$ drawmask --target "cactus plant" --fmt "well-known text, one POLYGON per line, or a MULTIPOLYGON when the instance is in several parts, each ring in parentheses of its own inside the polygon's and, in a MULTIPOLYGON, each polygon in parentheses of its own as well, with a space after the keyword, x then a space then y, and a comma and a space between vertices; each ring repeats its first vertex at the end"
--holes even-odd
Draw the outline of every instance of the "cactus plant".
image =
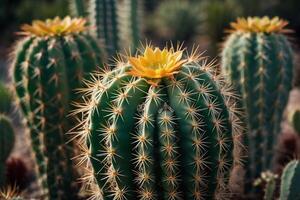
POLYGON ((85 17, 87 13, 86 12, 85 6, 85 1, 83 0, 70 0, 69 5, 70 11, 72 15, 72 16, 77 17, 85 17))
POLYGON ((289 114, 288 119, 289 122, 297 133, 298 134, 300 134, 300 109, 296 109, 294 110, 289 114))
POLYGON ((299 189, 300 179, 300 165, 299 160, 294 160, 287 164, 287 165, 284 169, 281 179, 280 194, 280 200, 293 200, 300 199, 300 193, 299 189))
POLYGON ((122 47, 129 47, 126 45, 130 45, 134 49, 139 45, 140 33, 139 21, 141 20, 140 14, 141 10, 137 9, 142 5, 142 0, 124 0, 120 1, 112 0, 91 0, 88 5, 89 19, 90 23, 93 28, 93 33, 104 42, 106 48, 109 55, 115 55, 118 50, 122 47), (123 46, 120 44, 127 44, 123 46))
POLYGON ((5 114, 9 114, 12 109, 12 104, 13 98, 12 100, 12 95, 9 91, 5 86, 4 83, 0 82, 0 113, 5 114))
POLYGON ((1 132, 0 137, 0 180, 0 187, 2 187, 4 185, 5 181, 6 166, 5 165, 6 161, 10 154, 13 148, 14 144, 14 132, 12 124, 9 118, 4 115, 0 113, 0 128, 1 132))
POLYGON ((66 133, 74 122, 74 120, 67 117, 69 113, 72 101, 76 101, 79 97, 74 90, 81 85, 82 78, 95 69, 95 67, 101 63, 101 53, 96 41, 93 37, 85 33, 86 29, 85 19, 65 17, 64 19, 56 18, 52 20, 40 21, 35 21, 30 25, 23 25, 21 34, 26 36, 15 46, 15 55, 13 65, 13 76, 16 92, 23 112, 27 120, 27 124, 30 129, 31 144, 35 155, 41 184, 45 195, 49 194, 50 199, 75 199, 76 192, 72 189, 76 183, 76 170, 73 168, 71 159, 74 155, 74 149, 69 141, 69 137, 66 133))
POLYGON ((247 178, 252 181, 259 176, 261 172, 271 168, 277 140, 277 136, 280 131, 280 124, 283 112, 288 100, 289 92, 292 86, 293 70, 293 53, 290 45, 284 34, 289 31, 284 27, 289 23, 276 17, 271 19, 267 17, 260 18, 256 17, 252 18, 250 17, 246 19, 242 18, 231 24, 232 30, 228 31, 231 33, 226 40, 222 54, 222 71, 234 85, 242 97, 241 105, 243 105, 246 111, 246 117, 245 122, 247 123, 248 133, 245 142, 248 147, 249 151, 247 167, 247 178))
POLYGON ((261 177, 256 180, 255 179, 254 185, 257 186, 265 185, 264 188, 264 200, 272 200, 274 199, 274 195, 276 187, 276 180, 278 179, 278 175, 271 172, 271 171, 261 172, 261 177))
POLYGON ((161 199, 220 199, 231 194, 227 190, 227 184, 232 167, 240 163, 241 146, 239 142, 241 134, 241 124, 237 115, 240 111, 235 108, 235 96, 213 69, 212 65, 202 60, 196 51, 186 58, 182 57, 184 52, 182 48, 166 47, 162 50, 147 45, 142 55, 124 58, 129 62, 118 62, 115 70, 101 74, 96 74, 95 77, 103 77, 96 80, 86 91, 85 97, 90 101, 78 105, 78 109, 74 113, 82 113, 84 119, 78 126, 78 133, 77 137, 81 138, 82 157, 80 163, 87 167, 83 184, 91 183, 91 191, 94 199, 153 199, 157 197, 161 199))

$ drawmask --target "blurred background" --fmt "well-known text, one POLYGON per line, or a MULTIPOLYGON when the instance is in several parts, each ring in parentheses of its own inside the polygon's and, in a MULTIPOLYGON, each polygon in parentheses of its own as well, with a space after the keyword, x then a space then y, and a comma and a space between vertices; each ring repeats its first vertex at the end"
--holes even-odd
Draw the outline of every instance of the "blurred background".
MULTIPOLYGON (((224 38, 224 32, 229 26, 230 22, 234 20, 238 17, 255 16, 278 16, 289 21, 289 28, 295 31, 291 36, 296 49, 300 39, 300 14, 299 10, 300 4, 300 0, 266 0, 262 1, 258 0, 144 0, 144 15, 143 24, 145 37, 147 40, 159 45, 163 44, 167 41, 180 42, 184 41, 187 47, 194 43, 200 46, 202 50, 207 50, 207 54, 211 57, 217 57, 219 48, 224 38)), ((34 19, 42 19, 51 18, 55 16, 65 16, 69 14, 68 0, 1 0, 0 7, 0 66, 6 65, 5 60, 10 51, 9 48, 18 37, 15 33, 19 30, 20 25, 24 23, 29 23, 34 19)), ((5 74, 1 73, 2 79, 5 74)))

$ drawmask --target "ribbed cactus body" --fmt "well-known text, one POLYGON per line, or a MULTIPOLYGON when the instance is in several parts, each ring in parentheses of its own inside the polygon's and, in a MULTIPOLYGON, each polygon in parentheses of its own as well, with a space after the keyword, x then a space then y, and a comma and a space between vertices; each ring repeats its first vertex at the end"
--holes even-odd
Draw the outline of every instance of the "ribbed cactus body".
POLYGON ((120 1, 114 0, 91 0, 88 5, 89 15, 89 20, 92 27, 93 27, 92 32, 99 38, 100 38, 105 45, 109 55, 115 55, 118 50, 125 48, 132 47, 135 52, 135 48, 139 45, 140 35, 140 23, 141 17, 140 13, 141 13, 140 5, 142 5, 142 2, 137 0, 124 0, 120 1))
POLYGON ((248 148, 247 178, 253 180, 259 176, 261 172, 271 168, 278 133, 280 132, 280 125, 283 112, 288 100, 289 92, 292 86, 293 58, 292 51, 289 43, 284 35, 279 33, 266 33, 260 32, 256 33, 246 32, 240 32, 236 31, 230 35, 224 45, 222 56, 222 62, 223 72, 228 75, 230 80, 241 94, 242 98, 241 104, 245 107, 246 113, 246 123, 248 127, 248 132, 246 141, 248 148))
POLYGON ((209 73, 205 67, 194 63, 185 65, 172 77, 164 77, 153 82, 146 79, 130 75, 131 66, 124 66, 104 75, 102 80, 94 85, 91 95, 90 103, 86 104, 85 123, 82 132, 83 143, 88 145, 86 153, 91 162, 92 168, 90 178, 97 181, 98 191, 94 189, 96 199, 151 199, 155 198, 164 199, 219 199, 229 196, 227 185, 229 177, 233 164, 238 162, 239 158, 236 153, 238 132, 235 119, 235 113, 231 112, 232 102, 222 82, 216 81, 216 77, 209 73))
POLYGON ((287 164, 288 165, 284 168, 283 173, 281 178, 280 195, 280 200, 293 200, 300 199, 300 193, 299 189, 300 179, 300 165, 299 160, 294 160, 287 164))
POLYGON ((0 113, 0 178, 0 189, 3 185, 4 187, 5 179, 5 174, 6 170, 5 169, 6 161, 10 154, 14 146, 14 144, 15 140, 13 127, 11 122, 9 118, 4 115, 0 113))
POLYGON ((46 194, 48 187, 50 199, 73 199, 77 192, 71 190, 76 181, 71 159, 74 155, 72 143, 66 133, 71 127, 72 120, 66 116, 70 113, 71 103, 78 100, 75 89, 79 87, 84 76, 93 71, 101 62, 100 51, 95 40, 91 36, 81 33, 68 35, 40 37, 36 36, 29 36, 24 38, 17 46, 15 52, 15 57, 13 65, 14 70, 13 75, 16 93, 18 97, 23 112, 27 119, 27 124, 30 128, 31 142, 34 151, 40 177, 46 194))

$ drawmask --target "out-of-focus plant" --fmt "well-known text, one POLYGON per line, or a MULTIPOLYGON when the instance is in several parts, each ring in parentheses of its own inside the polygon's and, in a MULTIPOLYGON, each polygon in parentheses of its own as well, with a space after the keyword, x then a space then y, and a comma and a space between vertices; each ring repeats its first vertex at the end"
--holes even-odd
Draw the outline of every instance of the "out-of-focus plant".
POLYGON ((204 33, 206 33, 210 41, 210 50, 209 48, 210 53, 216 55, 217 53, 218 45, 222 40, 224 36, 224 30, 228 28, 229 28, 229 23, 237 17, 242 14, 242 9, 241 4, 233 0, 206 0, 202 2, 202 6, 201 7, 203 11, 202 12, 204 16, 204 20, 203 25, 204 33))
POLYGON ((157 31, 158 35, 162 37, 167 40, 176 41, 184 41, 188 42, 193 40, 196 35, 199 34, 200 30, 202 17, 200 4, 196 3, 192 3, 187 1, 177 0, 168 0, 161 3, 157 9, 154 15, 154 27, 157 31))

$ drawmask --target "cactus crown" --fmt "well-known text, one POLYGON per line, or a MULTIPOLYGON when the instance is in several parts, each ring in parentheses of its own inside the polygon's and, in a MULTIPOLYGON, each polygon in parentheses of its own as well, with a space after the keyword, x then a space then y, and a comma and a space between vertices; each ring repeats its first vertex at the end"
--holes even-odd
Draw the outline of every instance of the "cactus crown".
POLYGON ((185 50, 180 44, 176 48, 172 46, 170 48, 166 47, 162 50, 157 47, 153 47, 149 45, 147 45, 142 55, 138 55, 134 57, 130 57, 128 58, 130 65, 131 63, 132 69, 128 73, 134 76, 136 76, 153 79, 157 79, 170 76, 176 73, 180 69, 182 65, 190 62, 196 59, 191 56, 187 59, 183 59, 183 54, 185 50))
POLYGON ((79 33, 85 31, 87 27, 86 26, 86 20, 82 18, 72 18, 68 16, 62 19, 58 17, 56 17, 53 19, 48 19, 44 21, 38 20, 34 20, 31 25, 27 24, 24 24, 21 28, 22 31, 20 33, 21 35, 32 36, 44 37, 47 36, 55 36, 68 35, 74 33, 79 33))
POLYGON ((232 29, 228 31, 231 32, 241 32, 260 33, 269 33, 288 32, 289 30, 285 28, 288 24, 288 21, 281 19, 277 17, 270 18, 266 16, 264 17, 254 17, 242 18, 238 18, 237 21, 230 24, 231 28, 232 29))

